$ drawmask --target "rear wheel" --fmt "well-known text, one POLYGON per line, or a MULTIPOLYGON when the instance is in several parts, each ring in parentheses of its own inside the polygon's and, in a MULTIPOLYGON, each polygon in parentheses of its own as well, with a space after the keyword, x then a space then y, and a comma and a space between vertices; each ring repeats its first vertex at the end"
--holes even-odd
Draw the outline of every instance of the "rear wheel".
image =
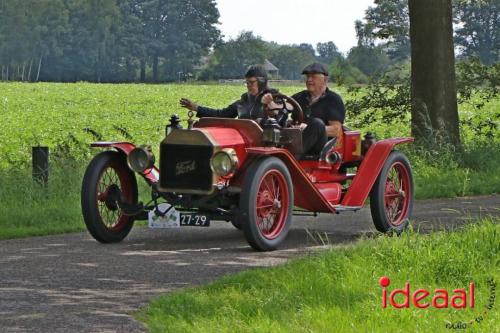
POLYGON ((285 165, 280 159, 274 157, 270 157, 262 160, 255 161, 249 168, 242 188, 243 188, 240 198, 241 217, 240 222, 246 238, 248 242, 254 249, 262 251, 267 251, 276 249, 286 237, 292 222, 293 190, 290 173, 285 165))
POLYGON ((397 151, 392 151, 387 159, 370 193, 370 205, 372 217, 377 230, 385 233, 392 232, 401 233, 408 225, 412 210, 414 193, 412 171, 408 160, 404 154, 397 151))
POLYGON ((85 223, 90 234, 98 241, 104 243, 118 242, 122 240, 129 234, 134 222, 133 217, 125 215, 120 208, 118 204, 119 201, 129 204, 137 204, 138 198, 137 182, 134 174, 127 166, 124 154, 113 151, 107 151, 96 155, 87 168, 83 180, 81 198, 82 211, 85 223))

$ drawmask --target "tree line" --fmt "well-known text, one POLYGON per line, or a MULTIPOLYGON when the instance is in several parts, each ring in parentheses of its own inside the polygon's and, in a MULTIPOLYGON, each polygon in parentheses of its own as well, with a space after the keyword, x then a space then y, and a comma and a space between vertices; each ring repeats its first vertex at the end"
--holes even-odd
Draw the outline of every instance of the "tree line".
POLYGON ((24 0, 20 1, 0 0, 0 63, 3 80, 48 81, 72 82, 81 80, 97 82, 113 82, 146 81, 146 75, 150 73, 150 81, 173 80, 179 71, 189 72, 210 49, 220 37, 220 31, 215 27, 220 17, 214 0, 24 0))
MULTIPOLYGON (((283 45, 266 42, 248 32, 243 33, 235 39, 219 44, 212 55, 210 65, 202 74, 202 79, 216 79, 241 76, 241 64, 258 63, 266 58, 279 68, 281 78, 290 79, 299 79, 301 70, 308 62, 317 61, 329 64, 332 79, 339 83, 367 83, 384 75, 389 81, 398 82, 410 75, 410 22, 408 0, 377 0, 365 12, 364 19, 354 22, 358 41, 356 45, 345 55, 339 51, 333 41, 317 44, 315 49, 311 44, 283 45)), ((488 66, 500 62, 500 0, 453 0, 454 41, 458 60, 465 60, 472 57, 478 58, 483 64, 488 66)))
MULTIPOLYGON (((500 0, 452 0, 454 31, 454 41, 457 53, 459 58, 478 57, 484 65, 491 65, 500 61, 500 0)), ((357 20, 355 24, 358 40, 357 50, 378 48, 388 56, 389 60, 394 62, 407 60, 410 56, 411 51, 410 34, 410 24, 408 0, 375 0, 376 6, 370 7, 366 10, 364 20, 357 20)), ((372 58, 372 62, 380 62, 380 59, 372 58)))
MULTIPOLYGON (((214 0, 0 0, 0 54, 1 80, 73 82, 77 81, 106 82, 162 82, 193 78, 205 80, 240 78, 248 64, 263 63, 266 58, 279 69, 279 79, 299 79, 301 70, 308 62, 317 61, 329 64, 332 78, 341 83, 365 83, 389 70, 397 80, 401 72, 409 72, 410 43, 409 30, 408 0, 378 0, 366 10, 364 19, 354 22, 359 42, 344 56, 332 40, 314 45, 306 43, 289 45, 267 42, 247 31, 225 42, 217 26, 220 15, 214 0)), ((498 0, 453 0, 456 45, 459 57, 477 56, 484 64, 497 63, 500 56, 499 33, 500 5, 498 0)))

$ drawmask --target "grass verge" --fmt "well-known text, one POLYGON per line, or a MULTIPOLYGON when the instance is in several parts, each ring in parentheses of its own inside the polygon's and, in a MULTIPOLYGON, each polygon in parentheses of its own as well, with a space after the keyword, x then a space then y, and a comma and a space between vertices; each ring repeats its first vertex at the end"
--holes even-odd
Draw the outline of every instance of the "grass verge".
MULTIPOLYGON (((49 172, 49 181, 46 187, 32 180, 31 170, 23 168, 6 170, 0 170, 0 239, 6 239, 57 234, 82 231, 86 230, 81 211, 80 201, 81 197, 81 188, 86 162, 66 160, 54 162, 51 166, 49 172)), ((150 190, 145 183, 138 178, 140 197, 146 200, 150 190)))
POLYGON ((444 148, 433 150, 425 150, 421 147, 410 145, 401 147, 407 153, 413 168, 417 199, 442 198, 491 194, 499 193, 500 187, 500 145, 492 142, 479 142, 472 144, 464 145, 463 151, 454 151, 450 148, 444 148))
MULTIPOLYGON (((486 218, 459 231, 451 232, 441 232, 425 235, 410 231, 399 237, 386 236, 360 241, 350 248, 334 248, 324 253, 296 260, 282 266, 265 269, 256 269, 225 278, 206 286, 191 288, 160 297, 138 313, 137 318, 145 322, 151 332, 416 332, 437 332, 454 331, 445 325, 462 323, 472 332, 499 332, 500 312, 498 303, 490 310, 486 309, 493 293, 487 279, 493 279, 497 284, 500 280, 500 227, 498 218, 486 218), (399 309, 381 307, 382 291, 378 281, 383 275, 391 278, 389 292, 395 288, 403 288, 406 281, 410 282, 411 293, 418 288, 425 288, 433 294, 436 288, 448 289, 450 296, 455 288, 468 288, 470 280, 475 282, 475 307, 471 309, 438 309, 434 308, 420 309, 414 307, 399 309), (474 320, 481 317, 480 323, 474 320)), ((397 302, 402 303, 402 298, 396 298, 397 302)))
POLYGON ((50 169, 49 184, 45 187, 32 180, 31 170, 22 169, 2 170, 0 174, 0 239, 14 238, 80 231, 84 229, 80 208, 80 196, 81 180, 83 176, 82 168, 70 163, 63 166, 55 166, 50 169))

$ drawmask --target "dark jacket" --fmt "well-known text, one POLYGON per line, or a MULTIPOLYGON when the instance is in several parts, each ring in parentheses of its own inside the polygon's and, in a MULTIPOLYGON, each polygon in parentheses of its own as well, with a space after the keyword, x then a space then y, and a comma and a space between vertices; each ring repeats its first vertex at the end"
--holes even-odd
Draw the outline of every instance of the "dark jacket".
POLYGON ((221 109, 216 109, 200 106, 198 108, 197 117, 219 117, 228 118, 251 119, 255 120, 264 117, 264 112, 261 100, 262 96, 266 93, 276 93, 278 90, 270 89, 263 90, 263 92, 256 96, 251 95, 247 93, 242 94, 240 99, 234 102, 225 108, 221 109))

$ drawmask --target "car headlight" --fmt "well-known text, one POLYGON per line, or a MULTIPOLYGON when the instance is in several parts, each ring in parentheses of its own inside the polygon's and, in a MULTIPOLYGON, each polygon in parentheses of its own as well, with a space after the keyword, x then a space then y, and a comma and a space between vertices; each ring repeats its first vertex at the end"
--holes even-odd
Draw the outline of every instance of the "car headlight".
POLYGON ((231 148, 226 148, 216 153, 212 158, 211 163, 212 170, 219 175, 223 177, 233 174, 236 169, 238 165, 238 159, 235 150, 231 148))
POLYGON ((141 146, 134 148, 129 154, 127 158, 127 163, 130 169, 136 172, 140 173, 144 171, 153 167, 155 162, 155 158, 152 152, 151 146, 141 145, 141 146))

